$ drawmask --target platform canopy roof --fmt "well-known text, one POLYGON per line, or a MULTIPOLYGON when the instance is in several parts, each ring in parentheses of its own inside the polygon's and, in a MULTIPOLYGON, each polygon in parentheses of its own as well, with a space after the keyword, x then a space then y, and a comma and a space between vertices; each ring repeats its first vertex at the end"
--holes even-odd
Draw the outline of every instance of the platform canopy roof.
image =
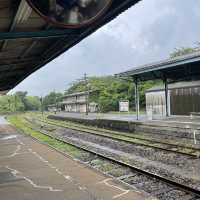
POLYGON ((113 0, 113 2, 107 13, 96 22, 86 27, 79 29, 59 29, 47 23, 40 17, 29 7, 28 8, 25 0, 1 0, 0 3, 0 92, 8 91, 13 88, 19 83, 32 73, 75 45, 93 32, 116 17, 124 11, 135 4, 141 0, 113 0))
POLYGON ((158 62, 152 63, 145 65, 133 68, 127 71, 117 74, 116 73, 116 77, 137 79, 141 81, 151 80, 158 79, 168 79, 168 82, 174 82, 186 80, 196 80, 200 79, 200 52, 196 52, 194 53, 178 57, 171 59, 169 59, 158 62))

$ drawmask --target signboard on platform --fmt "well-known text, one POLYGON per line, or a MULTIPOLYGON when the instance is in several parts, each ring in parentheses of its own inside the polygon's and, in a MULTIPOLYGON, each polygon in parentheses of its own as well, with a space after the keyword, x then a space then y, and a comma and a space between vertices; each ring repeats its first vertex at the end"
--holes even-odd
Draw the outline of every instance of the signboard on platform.
POLYGON ((125 101, 119 101, 119 111, 122 112, 129 112, 129 101, 127 100, 123 100, 125 101))

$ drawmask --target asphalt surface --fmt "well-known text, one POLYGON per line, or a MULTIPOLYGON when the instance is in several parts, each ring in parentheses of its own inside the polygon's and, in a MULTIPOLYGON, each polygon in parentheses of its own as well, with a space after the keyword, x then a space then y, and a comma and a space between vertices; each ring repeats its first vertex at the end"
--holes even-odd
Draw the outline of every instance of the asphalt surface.
POLYGON ((136 190, 131 190, 117 183, 112 179, 69 158, 47 146, 40 143, 27 136, 20 134, 1 117, 0 118, 0 199, 5 200, 109 200, 113 199, 122 200, 145 200, 150 199, 142 193, 136 190))

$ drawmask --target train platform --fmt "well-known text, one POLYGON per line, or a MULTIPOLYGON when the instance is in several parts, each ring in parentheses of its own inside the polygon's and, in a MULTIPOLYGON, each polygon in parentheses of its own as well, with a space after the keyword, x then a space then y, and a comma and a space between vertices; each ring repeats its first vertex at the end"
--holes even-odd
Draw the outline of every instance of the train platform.
MULTIPOLYGON (((85 114, 85 113, 61 112, 57 112, 56 114, 52 113, 50 114, 52 115, 64 117, 69 118, 69 117, 74 118, 87 119, 91 120, 98 119, 117 120, 128 121, 137 121, 136 115, 134 114, 118 113, 88 113, 88 115, 85 114)), ((146 121, 147 119, 146 115, 141 113, 139 121, 146 121)))
POLYGON ((48 115, 54 115, 60 117, 70 118, 85 119, 91 120, 98 119, 102 119, 113 120, 124 121, 135 122, 154 123, 159 122, 169 124, 187 124, 200 125, 200 116, 191 115, 189 116, 178 116, 172 115, 168 117, 163 117, 155 116, 152 120, 148 119, 148 118, 145 113, 139 115, 139 120, 137 120, 136 114, 120 113, 121 112, 111 113, 88 113, 88 115, 84 114, 86 113, 62 112, 57 112, 56 114, 52 112, 48 115))
POLYGON ((79 113, 61 112, 57 112, 56 114, 52 113, 49 114, 49 115, 66 118, 67 119, 72 118, 76 119, 95 120, 112 120, 128 122, 133 122, 137 123, 157 125, 165 126, 174 126, 179 127, 177 126, 184 127, 193 127, 200 128, 200 116, 173 116, 160 118, 156 117, 155 119, 149 120, 145 114, 141 114, 139 119, 138 121, 135 114, 111 113, 90 113, 87 115, 84 113, 79 113))
POLYGON ((4 200, 56 200, 109 200, 113 199, 122 200, 145 200, 152 199, 139 191, 128 188, 127 187, 116 182, 115 180, 81 164, 45 145, 38 142, 27 136, 21 134, 1 117, 0 118, 0 197, 4 200))
POLYGON ((89 113, 87 116, 83 113, 75 113, 59 112, 55 114, 49 114, 49 118, 54 119, 65 120, 72 121, 85 124, 86 125, 93 125, 102 128, 108 128, 117 130, 133 132, 135 131, 139 132, 162 133, 182 136, 190 138, 195 138, 200 139, 200 116, 174 116, 166 117, 158 119, 158 118, 151 120, 148 119, 145 114, 141 115, 139 120, 136 119, 136 115, 132 114, 113 114, 107 113, 103 114, 99 113, 89 113))

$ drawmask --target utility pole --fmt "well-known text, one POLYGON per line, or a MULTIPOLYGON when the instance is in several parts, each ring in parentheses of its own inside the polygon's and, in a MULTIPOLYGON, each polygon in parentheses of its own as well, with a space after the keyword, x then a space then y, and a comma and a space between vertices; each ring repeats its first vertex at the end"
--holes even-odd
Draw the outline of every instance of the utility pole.
POLYGON ((89 85, 88 78, 88 77, 86 73, 84 73, 84 75, 81 79, 77 79, 75 83, 75 84, 78 83, 83 83, 81 84, 85 87, 84 88, 86 95, 85 101, 86 105, 86 110, 85 114, 88 115, 89 111, 89 92, 90 94, 88 83, 89 85))
POLYGON ((17 111, 17 97, 15 93, 14 98, 14 100, 15 112, 17 111))
POLYGON ((9 108, 10 113, 11 111, 11 103, 10 96, 8 100, 9 108))
POLYGON ((43 116, 43 98, 42 95, 40 99, 41 107, 41 112, 43 116))
POLYGON ((139 89, 138 78, 136 77, 134 81, 135 85, 135 103, 136 117, 138 121, 139 119, 139 112, 140 108, 139 93, 139 89))
POLYGON ((56 114, 58 110, 58 97, 56 95, 55 104, 55 109, 56 107, 55 114, 56 114))
POLYGON ((168 81, 166 77, 164 75, 163 83, 164 81, 165 95, 165 103, 166 105, 165 104, 166 108, 166 117, 169 117, 168 103, 168 81))
POLYGON ((84 77, 85 88, 86 94, 86 113, 84 114, 88 115, 89 109, 88 111, 89 105, 89 93, 88 80, 87 75, 85 72, 84 77))

